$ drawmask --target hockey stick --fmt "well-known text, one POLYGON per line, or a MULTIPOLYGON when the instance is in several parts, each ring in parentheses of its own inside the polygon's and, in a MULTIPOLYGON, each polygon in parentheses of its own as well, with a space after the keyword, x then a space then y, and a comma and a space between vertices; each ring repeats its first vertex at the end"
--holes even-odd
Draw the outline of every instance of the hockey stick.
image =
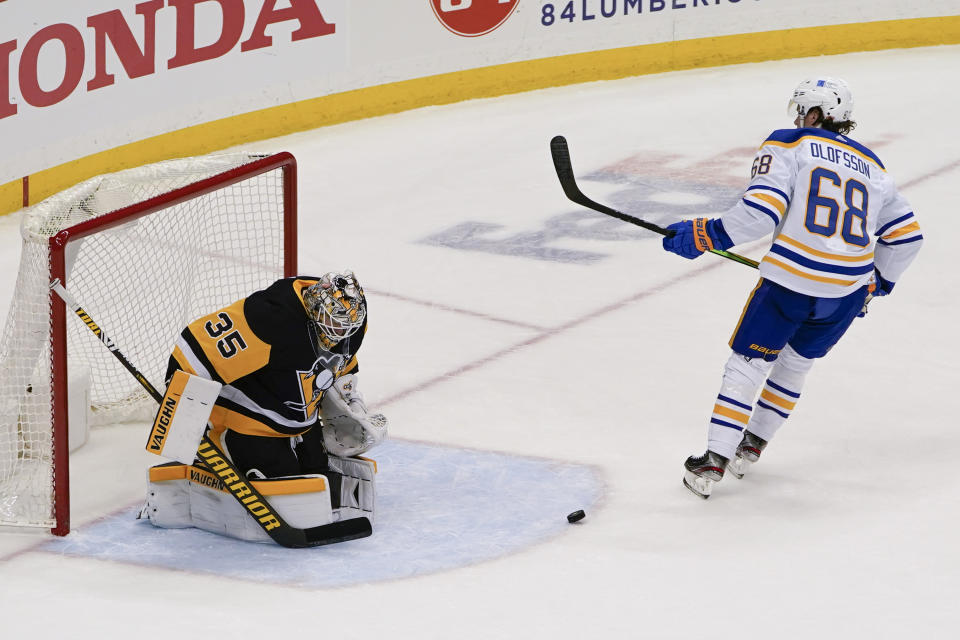
MULTIPOLYGON (((576 183, 566 139, 558 135, 553 138, 550 143, 551 153, 556 172, 562 188, 568 199, 580 205, 668 237, 675 235, 675 231, 664 228, 628 214, 623 213, 592 200, 581 191, 576 183)), ((759 263, 753 260, 728 251, 711 248, 710 252, 757 269, 759 263)))
MULTIPOLYGON (((326 545, 366 537, 372 535, 372 527, 368 518, 361 517, 305 529, 301 529, 290 526, 251 483, 246 481, 243 475, 207 434, 204 434, 198 449, 198 458, 206 468, 218 477, 227 489, 266 533, 279 545, 289 548, 302 548, 326 545)), ((85 311, 62 285, 59 279, 54 279, 49 286, 84 323, 138 381, 155 401, 161 403, 164 397, 139 371, 119 349, 117 345, 85 311)))

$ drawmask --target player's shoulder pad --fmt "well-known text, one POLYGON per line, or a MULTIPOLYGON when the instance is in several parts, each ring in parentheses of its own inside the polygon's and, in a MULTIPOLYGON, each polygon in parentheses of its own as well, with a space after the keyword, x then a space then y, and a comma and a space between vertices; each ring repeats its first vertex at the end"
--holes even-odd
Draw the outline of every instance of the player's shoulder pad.
POLYGON ((784 129, 773 131, 763 142, 759 147, 767 152, 773 152, 788 151, 794 149, 799 143, 803 136, 798 134, 799 129, 784 129))
POLYGON ((291 277, 278 280, 269 286, 252 294, 245 299, 243 308, 244 314, 253 331, 259 336, 264 338, 278 332, 282 334, 289 330, 289 323, 296 323, 306 319, 305 312, 299 291, 306 282, 314 279, 291 277))
POLYGON ((880 168, 885 170, 884 165, 876 155, 867 147, 844 135, 818 128, 795 128, 793 129, 782 129, 773 131, 764 142, 764 146, 771 142, 775 146, 785 146, 790 147, 800 143, 804 138, 819 138, 851 148, 875 162, 880 168))

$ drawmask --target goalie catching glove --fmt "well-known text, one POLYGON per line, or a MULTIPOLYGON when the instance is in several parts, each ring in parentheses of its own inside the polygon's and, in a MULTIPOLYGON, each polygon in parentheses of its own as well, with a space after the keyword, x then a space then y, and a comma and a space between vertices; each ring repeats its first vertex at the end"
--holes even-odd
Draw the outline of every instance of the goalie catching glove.
POLYGON ((387 435, 387 418, 381 414, 368 414, 364 400, 357 387, 358 380, 355 374, 346 374, 339 377, 324 394, 321 401, 322 429, 323 442, 328 452, 338 457, 349 457, 359 455, 382 441, 387 435))

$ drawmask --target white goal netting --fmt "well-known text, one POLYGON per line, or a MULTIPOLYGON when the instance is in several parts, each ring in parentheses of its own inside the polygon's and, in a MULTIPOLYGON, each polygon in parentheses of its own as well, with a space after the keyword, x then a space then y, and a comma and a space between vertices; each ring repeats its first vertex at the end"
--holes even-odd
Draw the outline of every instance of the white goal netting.
MULTIPOLYGON (((21 227, 23 242, 17 282, 0 345, 0 525, 54 527, 55 480, 53 448, 52 378, 51 261, 50 238, 64 231, 77 230, 64 247, 65 285, 83 308, 155 387, 162 390, 168 356, 181 329, 192 320, 243 297, 284 275, 284 170, 274 168, 170 205, 143 215, 134 208, 129 218, 112 213, 193 185, 243 166, 261 166, 259 155, 227 154, 169 161, 90 179, 24 210, 21 227)), ((67 352, 70 366, 90 370, 93 425, 152 420, 156 408, 153 400, 84 324, 69 309, 66 314, 67 352)))

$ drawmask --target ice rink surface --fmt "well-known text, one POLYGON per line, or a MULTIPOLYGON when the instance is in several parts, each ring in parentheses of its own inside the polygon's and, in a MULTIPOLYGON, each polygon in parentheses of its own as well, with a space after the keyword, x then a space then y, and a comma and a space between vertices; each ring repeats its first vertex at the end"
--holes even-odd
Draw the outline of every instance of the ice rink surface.
MULTIPOLYGON (((381 447, 380 522, 372 537, 335 547, 296 551, 234 542, 204 533, 159 531, 132 519, 145 490, 145 425, 98 428, 72 459, 73 533, 61 541, 37 531, 0 532, 0 635, 4 638, 388 638, 482 640, 494 638, 947 638, 956 635, 960 594, 960 482, 953 470, 960 451, 956 295, 960 284, 949 228, 960 167, 954 112, 960 93, 950 77, 960 66, 960 47, 952 46, 780 61, 593 83, 407 112, 247 145, 246 150, 293 152, 300 166, 300 273, 351 267, 370 297, 370 329, 360 354, 362 387, 370 404, 390 416, 392 441, 381 447), (927 242, 891 297, 879 300, 809 377, 799 408, 744 481, 728 476, 704 502, 681 487, 682 461, 702 451, 729 339, 757 272, 711 255, 689 262, 659 249, 659 237, 570 203, 559 188, 547 148, 554 134, 567 136, 580 186, 592 198, 660 224, 724 211, 747 183, 754 150, 772 130, 792 126, 784 107, 799 80, 817 74, 844 77, 855 92, 856 139, 875 150, 914 207, 927 242), (576 526, 565 523, 566 512, 583 507, 588 517, 576 526)), ((0 217, 0 310, 5 314, 19 256, 18 216, 0 217)), ((763 242, 736 251, 759 258, 763 242)))

